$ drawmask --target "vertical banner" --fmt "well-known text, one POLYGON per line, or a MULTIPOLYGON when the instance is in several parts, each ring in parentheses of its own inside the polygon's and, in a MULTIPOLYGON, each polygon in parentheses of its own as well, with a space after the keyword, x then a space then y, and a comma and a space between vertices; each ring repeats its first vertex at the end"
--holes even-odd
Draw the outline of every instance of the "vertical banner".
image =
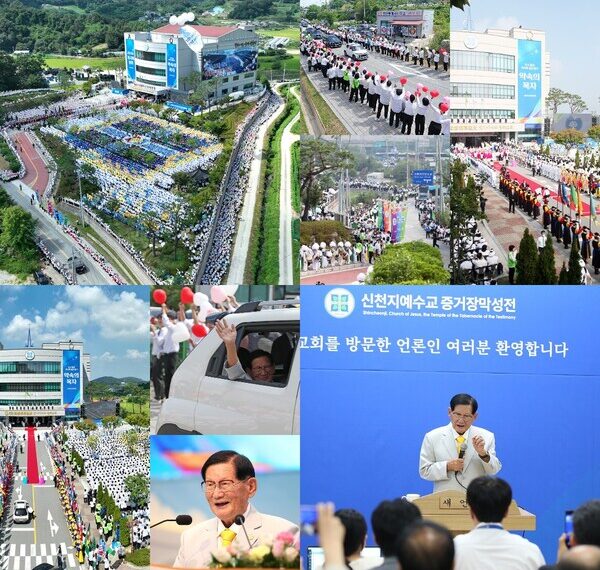
POLYGON ((397 243, 398 241, 398 223, 399 211, 397 207, 395 207, 393 212, 392 213, 392 221, 391 238, 391 242, 393 243, 397 243))
POLYGON ((128 37, 125 41, 126 54, 126 58, 127 72, 128 80, 135 81, 136 77, 135 60, 135 43, 133 38, 128 37))
POLYGON ((380 199, 377 203, 377 228, 381 230, 383 229, 383 203, 380 199))
POLYGON ((384 201, 383 209, 384 213, 384 231, 386 232, 390 232, 391 230, 391 217, 390 204, 388 201, 384 201))
POLYGON ((167 64, 167 87, 176 89, 178 88, 177 65, 177 44, 171 39, 170 43, 167 44, 167 51, 166 56, 167 64))
POLYGON ((542 65, 541 42, 536 40, 526 40, 520 39, 518 42, 518 118, 520 123, 533 124, 542 124, 542 65))
POLYGON ((81 401, 81 362, 79 350, 63 350, 62 370, 63 380, 63 405, 66 411, 79 409, 81 401))

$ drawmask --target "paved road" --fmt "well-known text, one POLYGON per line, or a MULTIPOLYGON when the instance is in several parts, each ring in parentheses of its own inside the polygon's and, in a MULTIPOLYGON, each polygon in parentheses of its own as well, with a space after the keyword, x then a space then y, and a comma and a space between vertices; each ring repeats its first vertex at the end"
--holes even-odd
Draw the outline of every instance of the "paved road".
POLYGON ((68 258, 72 256, 73 252, 82 259, 89 269, 85 274, 77 275, 77 283, 81 285, 104 284, 114 284, 111 278, 77 245, 75 241, 61 230, 56 221, 52 218, 37 205, 32 206, 28 197, 33 191, 19 180, 1 184, 15 203, 30 213, 38 223, 36 233, 46 246, 61 262, 66 263, 68 258), (19 191, 19 182, 23 185, 24 191, 19 191))
MULTIPOLYGON (((300 112, 295 117, 287 126, 282 134, 281 143, 280 213, 279 240, 279 284, 293 284, 293 264, 294 258, 292 240, 292 220, 295 214, 292 205, 292 164, 291 149, 293 144, 301 138, 297 135, 293 134, 291 130, 300 118, 300 112)), ((295 87, 290 90, 293 95, 298 98, 297 88, 295 87)))
MULTIPOLYGON (((305 56, 301 56, 301 64, 314 86, 329 105, 351 135, 388 135, 399 134, 399 130, 389 126, 389 122, 382 120, 376 121, 371 110, 366 104, 348 102, 349 94, 339 90, 328 91, 328 80, 322 76, 322 72, 308 72, 305 56)), ((449 72, 436 71, 432 68, 414 66, 410 63, 369 51, 369 56, 367 60, 362 62, 360 68, 388 76, 396 83, 402 76, 407 78, 406 89, 412 92, 416 89, 416 84, 421 83, 431 89, 437 90, 441 93, 435 101, 440 102, 444 96, 448 96, 450 91, 449 72)), ((332 50, 337 54, 343 56, 343 48, 332 50)))
MULTIPOLYGON (((3 555, 0 569, 5 570, 30 570, 37 565, 45 562, 56 564, 56 557, 59 546, 67 556, 67 569, 79 569, 67 524, 58 493, 53 484, 52 477, 53 471, 48 448, 42 435, 36 444, 37 459, 41 476, 48 475, 49 480, 44 484, 30 485, 22 483, 22 476, 25 475, 27 462, 26 453, 27 448, 26 441, 23 441, 23 453, 18 453, 18 462, 22 473, 16 474, 12 499, 14 501, 20 498, 27 501, 34 510, 35 517, 29 524, 13 524, 12 517, 8 517, 6 526, 3 530, 3 555)), ((17 429, 15 431, 22 436, 25 430, 17 429)))
POLYGON ((282 99, 281 105, 266 122, 261 125, 257 133, 252 162, 251 162, 248 185, 241 212, 236 234, 234 247, 227 279, 227 284, 239 284, 244 282, 244 275, 249 244, 252 231, 258 186, 260 181, 260 172, 263 158, 264 140, 267 130, 285 109, 285 103, 282 99))
POLYGON ((23 183, 35 190, 40 200, 47 185, 49 180, 49 175, 47 167, 43 159, 34 147, 25 133, 21 132, 17 132, 14 137, 17 144, 16 147, 19 154, 25 165, 27 171, 25 176, 22 180, 23 183))

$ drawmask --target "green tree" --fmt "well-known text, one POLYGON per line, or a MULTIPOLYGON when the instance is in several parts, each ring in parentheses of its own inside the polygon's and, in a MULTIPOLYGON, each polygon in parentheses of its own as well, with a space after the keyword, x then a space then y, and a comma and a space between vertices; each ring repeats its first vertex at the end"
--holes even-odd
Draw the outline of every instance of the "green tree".
POLYGON ((131 455, 138 455, 139 436, 138 432, 134 429, 130 429, 123 434, 123 442, 126 447, 128 451, 131 455))
POLYGON ((465 282, 465 277, 460 268, 460 264, 466 257, 466 250, 462 238, 469 233, 469 225, 473 219, 478 220, 483 219, 480 209, 479 192, 473 176, 467 174, 467 165, 457 159, 452 162, 451 171, 450 200, 450 251, 456 252, 451 260, 452 283, 461 284, 465 282))
POLYGON ((84 419, 84 420, 74 423, 74 427, 80 431, 82 431, 86 434, 97 429, 96 425, 92 420, 88 419, 84 419))
POLYGON ((35 240, 35 232, 36 222, 30 214, 18 206, 10 206, 2 214, 2 232, 0 236, 0 249, 5 253, 9 255, 19 256, 24 252, 29 252, 36 249, 35 240))
POLYGON ((537 261, 538 255, 536 242, 526 227, 518 249, 516 268, 516 285, 532 285, 536 283, 537 265, 537 261))
POLYGON ((309 210, 320 203, 323 189, 320 183, 320 179, 341 168, 351 167, 354 162, 353 154, 345 150, 340 149, 336 144, 316 138, 318 139, 307 139, 302 141, 301 151, 300 172, 301 186, 300 190, 303 203, 302 221, 307 221, 309 210))
POLYGON ((561 285, 568 285, 568 271, 566 266, 564 262, 563 262, 559 275, 558 284, 561 285))
POLYGON ((550 88, 549 92, 546 98, 546 106, 552 109, 555 115, 558 111, 558 107, 563 104, 567 103, 569 94, 568 93, 557 88, 550 88))
MULTIPOLYGON (((71 84, 71 76, 67 71, 63 70, 61 70, 58 75, 58 80, 59 84, 62 89, 68 89, 68 88, 71 84)), ((91 92, 91 88, 90 86, 90 90, 91 92)))
POLYGON ((536 272, 537 276, 536 283, 542 285, 555 285, 557 281, 555 262, 554 251, 552 241, 552 236, 548 236, 546 240, 545 246, 542 251, 538 256, 537 263, 537 270, 536 272))
POLYGON ((122 424, 122 419, 116 416, 112 415, 110 416, 105 416, 102 420, 102 424, 105 428, 112 429, 122 424))
POLYGON ((149 479, 146 475, 140 474, 134 474, 125 478, 125 488, 130 494, 131 501, 138 507, 144 506, 148 504, 150 490, 149 479))
POLYGON ((587 136, 591 138, 596 141, 600 141, 600 125, 595 125, 590 128, 587 133, 587 136))
POLYGON ((573 285, 582 285, 582 274, 581 257, 579 253, 579 243, 577 239, 573 239, 571 247, 568 265, 567 278, 568 284, 573 285))
POLYGON ((579 151, 579 149, 576 150, 575 161, 575 167, 576 169, 580 168, 581 164, 581 159, 579 151))
POLYGON ((588 109, 588 106, 581 96, 574 94, 568 94, 567 101, 565 102, 569 105, 571 114, 580 113, 588 109))
POLYGON ((98 435, 94 433, 89 433, 91 434, 87 436, 86 441, 87 445, 93 450, 97 449, 97 448, 99 444, 99 439, 98 435))
POLYGON ((440 250, 422 242, 408 242, 400 244, 388 246, 380 257, 375 261, 373 271, 369 278, 369 284, 409 284, 413 285, 420 284, 426 285, 433 284, 449 284, 450 276, 444 266, 440 250))
POLYGON ((464 10, 464 7, 470 5, 469 0, 451 0, 451 4, 453 8, 454 7, 464 10))
POLYGON ((563 144, 567 146, 571 146, 574 144, 579 144, 583 143, 586 137, 586 134, 582 132, 575 129, 566 129, 559 132, 554 132, 550 135, 557 143, 563 144))

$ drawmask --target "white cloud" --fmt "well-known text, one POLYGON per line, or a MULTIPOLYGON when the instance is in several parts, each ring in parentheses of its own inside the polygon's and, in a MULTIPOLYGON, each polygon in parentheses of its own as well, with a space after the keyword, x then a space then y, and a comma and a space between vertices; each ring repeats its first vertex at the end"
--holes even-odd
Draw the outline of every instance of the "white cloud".
POLYGON ((114 361, 117 357, 115 355, 107 351, 102 354, 102 355, 98 357, 98 360, 110 362, 114 361))
POLYGON ((128 359, 137 360, 148 359, 148 352, 146 351, 140 351, 136 349, 128 349, 126 352, 126 356, 124 356, 128 359))
POLYGON ((90 321, 98 325, 101 336, 108 339, 119 338, 145 338, 148 333, 148 307, 147 302, 137 297, 134 292, 122 291, 110 298, 105 291, 99 287, 66 287, 67 295, 75 308, 86 311, 90 321))
POLYGON ((495 21, 491 27, 495 29, 508 30, 515 27, 519 27, 520 23, 519 19, 513 16, 502 16, 495 21))
MULTIPOLYGON (((28 331, 31 330, 32 339, 35 345, 38 346, 45 342, 55 342, 72 339, 72 340, 83 341, 83 334, 81 329, 73 330, 68 330, 56 327, 51 329, 47 326, 46 322, 41 316, 37 315, 32 319, 27 318, 20 314, 16 314, 2 331, 2 335, 14 343, 20 343, 24 346, 28 335, 28 331)), ((61 323, 63 325, 68 323, 61 323)))

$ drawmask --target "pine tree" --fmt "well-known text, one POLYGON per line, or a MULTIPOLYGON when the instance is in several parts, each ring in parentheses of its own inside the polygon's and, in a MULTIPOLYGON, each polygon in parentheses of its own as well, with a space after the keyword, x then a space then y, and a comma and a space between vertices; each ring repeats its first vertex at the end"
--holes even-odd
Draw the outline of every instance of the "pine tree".
POLYGON ((568 272, 565 263, 563 262, 561 270, 559 275, 558 284, 561 285, 565 285, 569 284, 568 281, 568 272))
POLYGON ((575 161, 575 167, 576 169, 580 167, 581 160, 580 157, 579 149, 576 150, 575 161))
POLYGON ((554 252, 551 236, 547 236, 545 247, 544 247, 538 257, 537 262, 536 274, 537 278, 537 284, 544 285, 555 285, 557 281, 554 252))
POLYGON ((516 285, 532 285, 537 283, 537 261, 538 255, 536 243, 533 237, 529 232, 528 228, 525 229, 518 250, 516 268, 516 285))
POLYGON ((581 257, 579 253, 579 247, 577 238, 572 241, 570 255, 568 265, 568 284, 575 285, 582 285, 582 268, 580 263, 581 257))

